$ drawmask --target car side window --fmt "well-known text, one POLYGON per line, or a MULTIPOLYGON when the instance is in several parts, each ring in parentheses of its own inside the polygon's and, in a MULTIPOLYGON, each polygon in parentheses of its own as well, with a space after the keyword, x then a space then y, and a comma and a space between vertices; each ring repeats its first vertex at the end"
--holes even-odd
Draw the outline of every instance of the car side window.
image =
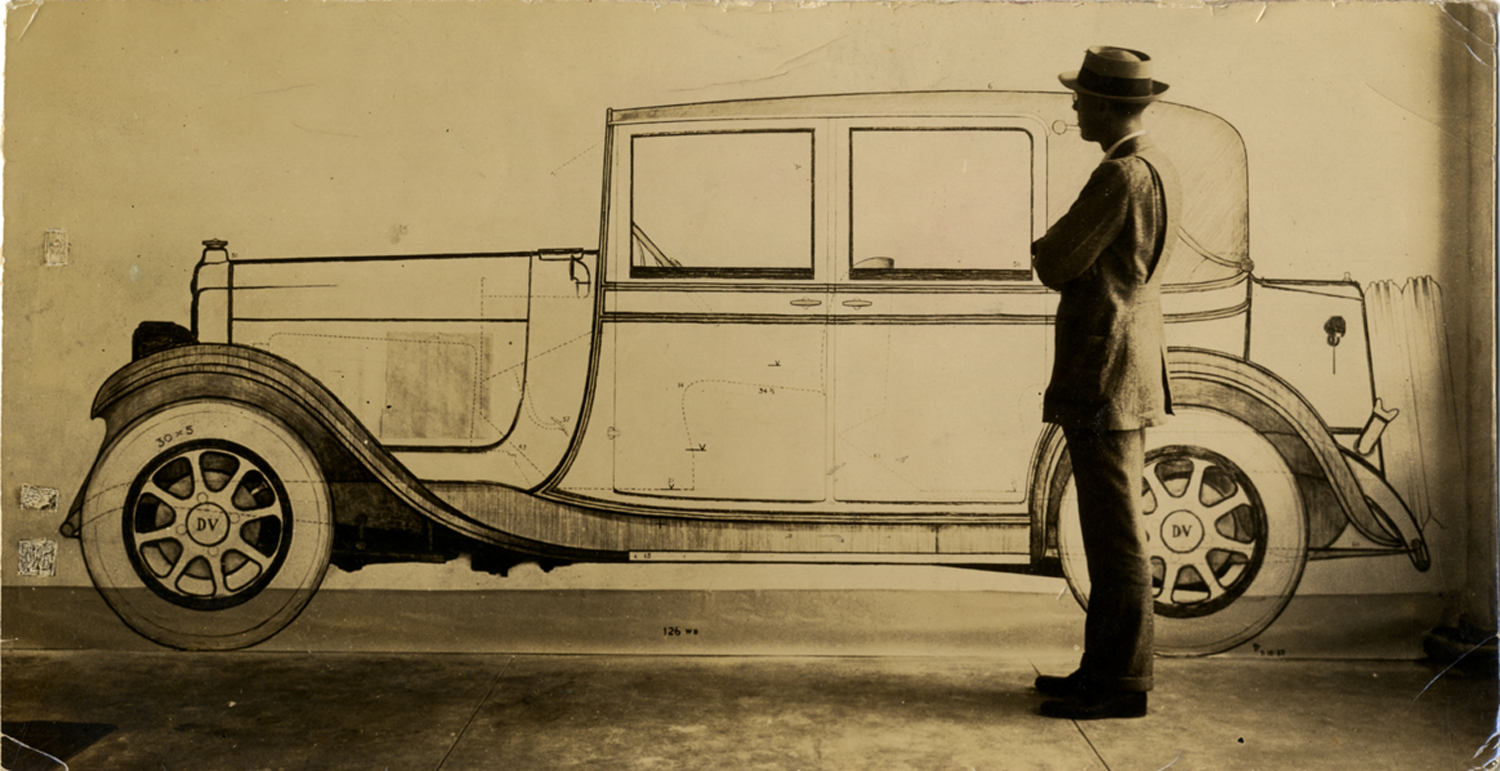
POLYGON ((813 275, 814 168, 813 133, 807 129, 638 135, 631 139, 631 278, 745 278, 810 279, 813 275))
POLYGON ((1031 135, 1022 129, 996 128, 912 129, 906 128, 860 128, 850 130, 850 279, 1030 280, 1030 245, 1033 239, 1033 147, 1031 135))

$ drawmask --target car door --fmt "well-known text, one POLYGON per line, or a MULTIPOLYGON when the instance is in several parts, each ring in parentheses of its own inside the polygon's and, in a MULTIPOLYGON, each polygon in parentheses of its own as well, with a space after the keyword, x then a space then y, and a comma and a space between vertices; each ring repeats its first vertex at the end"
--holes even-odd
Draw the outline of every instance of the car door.
POLYGON ((930 509, 959 504, 1016 503, 1025 499, 1027 475, 1039 431, 1049 331, 1049 299, 1030 269, 1030 244, 1044 225, 1045 130, 1038 120, 962 118, 844 121, 837 123, 835 171, 840 204, 830 319, 834 346, 833 495, 841 503, 908 503, 930 509))
POLYGON ((615 494, 652 499, 813 502, 824 500, 828 412, 826 230, 816 223, 821 213, 817 123, 739 121, 721 128, 703 124, 636 126, 616 141, 628 142, 630 256, 617 257, 611 303, 603 321, 613 348, 613 481, 615 494))

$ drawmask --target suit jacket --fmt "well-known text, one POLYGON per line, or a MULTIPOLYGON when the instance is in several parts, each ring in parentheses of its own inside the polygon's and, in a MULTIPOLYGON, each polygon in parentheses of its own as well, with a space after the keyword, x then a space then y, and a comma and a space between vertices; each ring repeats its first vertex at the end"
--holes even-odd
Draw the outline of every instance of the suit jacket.
POLYGON ((1043 420, 1060 425, 1107 430, 1128 430, 1161 424, 1171 412, 1166 373, 1160 286, 1166 262, 1175 243, 1181 192, 1175 169, 1143 136, 1125 141, 1100 163, 1073 205, 1032 247, 1034 268, 1043 283, 1061 293, 1055 324, 1056 353, 1050 383, 1044 398, 1043 420))

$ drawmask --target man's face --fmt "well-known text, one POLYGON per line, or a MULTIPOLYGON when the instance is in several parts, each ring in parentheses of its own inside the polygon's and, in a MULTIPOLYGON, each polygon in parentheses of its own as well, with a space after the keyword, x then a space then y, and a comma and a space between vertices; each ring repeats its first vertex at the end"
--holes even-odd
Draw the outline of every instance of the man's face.
POLYGON ((1085 94, 1074 93, 1073 108, 1076 114, 1081 137, 1084 141, 1099 141, 1101 130, 1107 122, 1109 115, 1109 107, 1105 100, 1085 94))

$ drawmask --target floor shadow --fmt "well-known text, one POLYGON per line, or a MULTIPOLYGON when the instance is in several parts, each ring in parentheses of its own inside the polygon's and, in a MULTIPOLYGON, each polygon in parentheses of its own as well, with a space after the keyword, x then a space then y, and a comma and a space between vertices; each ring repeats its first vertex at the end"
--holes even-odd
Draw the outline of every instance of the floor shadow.
POLYGON ((63 767, 61 764, 116 730, 116 726, 108 724, 42 721, 0 723, 0 766, 9 771, 49 771, 63 767))

